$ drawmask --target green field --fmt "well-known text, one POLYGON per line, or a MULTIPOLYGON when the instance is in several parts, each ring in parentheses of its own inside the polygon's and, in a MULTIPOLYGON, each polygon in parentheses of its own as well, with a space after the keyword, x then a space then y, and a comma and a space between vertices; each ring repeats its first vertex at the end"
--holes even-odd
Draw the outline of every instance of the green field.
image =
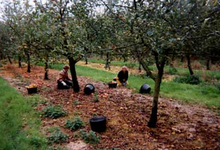
POLYGON ((35 110, 31 107, 37 104, 40 100, 39 96, 35 96, 25 97, 23 96, 12 87, 8 85, 6 81, 0 77, 0 150, 44 150, 48 149, 47 144, 46 138, 42 135, 40 131, 41 121, 38 113, 34 111, 35 110))
MULTIPOLYGON (((202 104, 208 106, 208 107, 215 106, 220 109, 220 90, 216 87, 212 85, 208 84, 202 83, 199 85, 194 85, 178 83, 171 81, 167 81, 169 82, 163 82, 162 84, 161 91, 161 95, 165 97, 177 99, 184 101, 182 102, 193 103, 202 104)), ((105 71, 87 67, 85 66, 81 66, 77 65, 76 70, 77 68, 77 73, 78 75, 90 77, 95 80, 100 81, 107 82, 111 81, 116 74, 105 71)), ((143 78, 137 75, 131 75, 129 78, 129 88, 130 88, 134 89, 137 93, 142 84, 145 83, 149 84, 152 88, 153 90, 154 86, 154 81, 148 78, 143 78)), ((54 64, 50 66, 54 69, 62 69, 63 64, 54 64)))

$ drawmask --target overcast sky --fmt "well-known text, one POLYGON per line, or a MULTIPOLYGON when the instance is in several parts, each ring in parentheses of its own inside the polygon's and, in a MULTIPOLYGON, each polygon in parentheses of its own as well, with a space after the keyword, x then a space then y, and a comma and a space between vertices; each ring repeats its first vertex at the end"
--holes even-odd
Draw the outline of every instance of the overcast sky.
MULTIPOLYGON (((6 2, 11 1, 12 3, 12 0, 0 0, 0 20, 2 20, 2 9, 3 11, 2 7, 3 9, 2 2, 8 1, 6 2)), ((33 5, 34 5, 34 4, 33 0, 29 0, 29 3, 33 5)), ((44 3, 48 0, 40 0, 44 3)))

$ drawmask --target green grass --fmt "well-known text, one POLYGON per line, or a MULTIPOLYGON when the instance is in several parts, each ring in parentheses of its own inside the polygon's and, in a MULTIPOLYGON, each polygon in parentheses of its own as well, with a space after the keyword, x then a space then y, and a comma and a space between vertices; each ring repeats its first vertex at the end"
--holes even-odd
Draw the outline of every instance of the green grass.
POLYGON ((3 150, 43 150, 47 149, 47 143, 46 138, 42 135, 40 131, 41 121, 39 115, 32 107, 40 98, 39 96, 24 97, 13 88, 12 87, 8 85, 6 81, 0 77, 0 149, 3 150))
MULTIPOLYGON (((138 68, 139 66, 140 65, 136 62, 131 62, 115 61, 111 61, 111 65, 114 66, 124 66, 124 65, 129 67, 130 68, 138 68)), ((212 80, 217 79, 215 80, 220 80, 220 71, 213 71, 205 70, 205 75, 212 80)), ((189 73, 189 72, 187 68, 176 67, 177 71, 176 75, 181 75, 179 76, 188 75, 189 73)), ((104 60, 91 58, 87 60, 89 61, 88 62, 94 63, 98 63, 105 64, 106 62, 104 60)), ((195 75, 199 76, 201 77, 204 73, 204 71, 200 70, 194 70, 195 75)), ((164 69, 165 74, 169 74, 169 66, 165 66, 165 71, 164 69)), ((158 69, 154 66, 150 66, 150 69, 154 71, 155 71, 158 69)))
MULTIPOLYGON (((178 83, 171 81, 167 82, 163 82, 161 86, 161 95, 170 98, 178 99, 183 101, 186 102, 193 103, 197 103, 209 106, 209 107, 214 106, 215 106, 220 109, 220 91, 217 87, 210 85, 202 85, 204 84, 197 85, 193 85, 178 83)), ((116 74, 105 71, 87 67, 85 66, 81 66, 77 65, 76 67, 78 76, 79 75, 86 76, 98 81, 108 82, 112 80, 116 75, 116 74)), ((138 75, 131 75, 129 78, 129 83, 128 87, 134 89, 137 93, 139 90, 140 86, 144 83, 145 83, 149 84, 152 88, 153 90, 154 86, 154 81, 148 78, 142 78, 138 75)), ((62 69, 63 64, 55 64, 51 66, 54 69, 62 69)))

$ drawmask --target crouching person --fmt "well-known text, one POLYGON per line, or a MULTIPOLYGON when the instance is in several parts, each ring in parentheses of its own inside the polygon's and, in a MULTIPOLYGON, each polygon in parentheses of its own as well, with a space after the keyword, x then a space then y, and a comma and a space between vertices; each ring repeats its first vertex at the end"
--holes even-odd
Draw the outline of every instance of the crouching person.
POLYGON ((63 68, 63 69, 59 74, 58 81, 57 79, 58 89, 69 89, 73 84, 71 80, 68 75, 69 66, 65 65, 63 68))
POLYGON ((115 81, 117 81, 118 85, 126 86, 127 85, 128 75, 128 70, 126 66, 123 66, 121 70, 118 74, 117 77, 114 78, 115 81))

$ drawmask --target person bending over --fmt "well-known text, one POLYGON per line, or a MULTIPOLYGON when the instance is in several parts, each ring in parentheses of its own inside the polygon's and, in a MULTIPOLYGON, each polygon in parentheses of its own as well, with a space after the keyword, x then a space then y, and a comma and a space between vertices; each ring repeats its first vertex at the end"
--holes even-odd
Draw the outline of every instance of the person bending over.
POLYGON ((123 86, 127 85, 128 75, 128 70, 126 66, 123 66, 120 72, 118 73, 117 77, 117 81, 119 85, 123 85, 123 86))
POLYGON ((57 81, 58 85, 58 89, 69 89, 73 84, 71 80, 68 75, 69 66, 66 65, 64 66, 62 71, 60 71, 59 76, 57 81))

